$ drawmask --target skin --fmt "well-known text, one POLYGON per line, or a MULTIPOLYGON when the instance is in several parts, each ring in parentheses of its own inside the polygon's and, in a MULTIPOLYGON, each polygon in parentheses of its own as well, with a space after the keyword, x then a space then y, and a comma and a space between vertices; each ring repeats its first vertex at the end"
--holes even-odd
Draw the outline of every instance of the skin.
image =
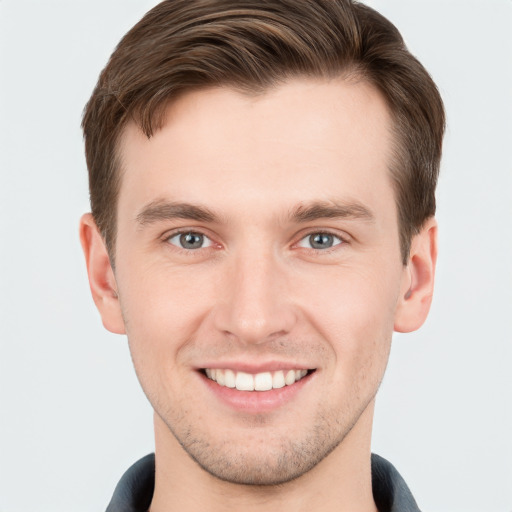
POLYGON ((92 293, 106 329, 127 335, 138 378, 155 411, 156 485, 151 510, 226 510, 242 506, 247 510, 276 510, 291 506, 297 510, 376 511, 371 492, 370 445, 374 400, 387 363, 393 330, 405 332, 418 328, 426 318, 431 303, 436 255, 436 221, 430 218, 412 242, 409 264, 401 262, 396 204, 387 166, 391 159, 391 118, 382 96, 368 84, 337 80, 325 81, 296 79, 258 96, 245 95, 225 87, 188 93, 169 106, 164 126, 149 141, 133 123, 126 126, 120 145, 123 173, 119 199, 115 273, 90 213, 81 218, 81 233, 92 293), (200 368, 263 368, 285 364, 314 371, 290 398, 268 410, 236 408, 213 393, 200 368), (203 234, 204 245, 197 249, 181 248, 179 232, 203 234), (180 209, 183 218, 174 217, 177 202, 206 209, 210 216, 190 215, 190 207, 180 209), (327 248, 312 247, 310 235, 328 233, 327 248))

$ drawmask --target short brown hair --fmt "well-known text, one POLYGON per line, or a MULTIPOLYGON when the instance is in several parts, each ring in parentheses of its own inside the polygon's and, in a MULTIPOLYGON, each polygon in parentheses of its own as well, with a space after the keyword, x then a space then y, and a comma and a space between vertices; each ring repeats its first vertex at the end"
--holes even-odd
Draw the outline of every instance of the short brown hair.
POLYGON ((402 259, 405 265, 409 257, 411 238, 435 212, 435 191, 439 169, 445 121, 443 105, 438 90, 425 68, 408 51, 400 34, 394 25, 372 8, 351 0, 166 0, 151 10, 123 38, 110 58, 85 109, 82 125, 84 134, 92 213, 113 258, 116 230, 117 200, 120 184, 119 160, 116 155, 119 138, 127 121, 133 118, 148 137, 161 126, 166 105, 181 93, 204 87, 229 86, 242 91, 262 92, 293 77, 332 77, 352 75, 373 85, 384 97, 392 114, 395 139, 394 157, 390 167, 397 205, 402 259))

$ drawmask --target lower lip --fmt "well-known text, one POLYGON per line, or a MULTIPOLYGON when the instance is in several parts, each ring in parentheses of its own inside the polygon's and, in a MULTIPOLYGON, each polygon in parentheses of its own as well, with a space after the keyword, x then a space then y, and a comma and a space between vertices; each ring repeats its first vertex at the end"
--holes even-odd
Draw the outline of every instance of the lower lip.
POLYGON ((225 386, 221 386, 201 373, 200 376, 210 391, 220 400, 232 408, 241 411, 254 414, 272 411, 279 408, 293 400, 311 381, 316 372, 312 372, 293 384, 282 388, 265 391, 240 391, 235 388, 230 388, 225 386))

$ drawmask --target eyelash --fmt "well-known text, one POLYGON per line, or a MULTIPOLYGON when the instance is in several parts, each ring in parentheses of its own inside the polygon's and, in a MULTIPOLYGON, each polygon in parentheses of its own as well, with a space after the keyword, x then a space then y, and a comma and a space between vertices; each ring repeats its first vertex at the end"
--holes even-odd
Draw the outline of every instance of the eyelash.
MULTIPOLYGON (((164 242, 172 245, 179 250, 189 254, 193 253, 202 249, 207 249, 215 245, 220 246, 220 244, 216 244, 209 236, 199 231, 189 230, 181 230, 172 233, 164 237, 164 242), (195 249, 185 248, 179 245, 171 242, 170 240, 185 235, 194 235, 203 237, 203 240, 208 240, 209 244, 206 246, 202 246, 195 249)), ((311 231, 303 235, 299 240, 299 241, 293 244, 296 247, 301 247, 309 251, 314 251, 320 253, 329 253, 333 251, 338 247, 347 243, 346 239, 338 234, 333 233, 327 230, 320 230, 318 231, 311 231), (332 237, 336 240, 332 246, 324 249, 309 247, 305 247, 300 245, 303 241, 315 235, 325 235, 332 237)))

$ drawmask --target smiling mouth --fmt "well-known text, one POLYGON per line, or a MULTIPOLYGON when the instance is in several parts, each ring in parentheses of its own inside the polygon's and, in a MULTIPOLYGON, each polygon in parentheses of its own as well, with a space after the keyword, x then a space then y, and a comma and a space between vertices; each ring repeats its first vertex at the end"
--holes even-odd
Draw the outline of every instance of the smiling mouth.
POLYGON ((236 389, 240 391, 267 391, 293 385, 315 370, 298 369, 282 370, 254 374, 228 369, 217 369, 207 368, 202 370, 205 376, 221 386, 236 389))

